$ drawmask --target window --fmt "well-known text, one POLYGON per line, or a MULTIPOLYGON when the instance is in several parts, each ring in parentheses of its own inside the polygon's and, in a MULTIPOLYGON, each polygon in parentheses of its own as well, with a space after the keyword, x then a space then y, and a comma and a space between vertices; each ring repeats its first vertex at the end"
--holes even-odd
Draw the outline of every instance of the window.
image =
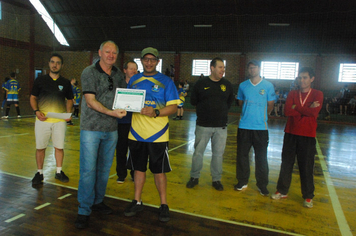
POLYGON ((341 82, 356 82, 356 65, 354 62, 353 64, 349 63, 341 63, 340 65, 338 81, 341 82))
POLYGON ((297 62, 280 62, 266 61, 262 61, 261 66, 261 77, 263 77, 267 79, 273 79, 290 80, 294 80, 298 75, 299 63, 297 62))
POLYGON ((0 21, 2 18, 2 9, 1 0, 0 3, 0 21))
MULTIPOLYGON (((192 73, 193 76, 200 76, 202 73, 205 77, 206 76, 210 75, 210 64, 212 60, 205 60, 195 59, 197 60, 193 60, 192 73)), ((226 60, 224 60, 224 64, 226 68, 226 60)), ((224 75, 225 77, 225 72, 224 75)))
POLYGON ((52 32, 55 36, 58 41, 61 45, 69 46, 69 45, 64 36, 49 14, 42 4, 39 0, 30 0, 31 3, 35 8, 39 14, 46 23, 52 32))
MULTIPOLYGON (((140 58, 134 58, 134 61, 137 63, 138 67, 138 71, 143 72, 143 68, 140 58)), ((161 58, 158 64, 157 63, 156 69, 157 71, 162 73, 162 60, 161 58)))

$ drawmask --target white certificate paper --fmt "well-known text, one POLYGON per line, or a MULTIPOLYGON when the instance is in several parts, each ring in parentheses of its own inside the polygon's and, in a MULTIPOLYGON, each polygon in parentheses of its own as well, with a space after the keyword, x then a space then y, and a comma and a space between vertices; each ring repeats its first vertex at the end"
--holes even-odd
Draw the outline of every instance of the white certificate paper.
POLYGON ((50 118, 65 119, 69 119, 71 117, 72 113, 60 113, 48 112, 46 116, 46 117, 50 118))
POLYGON ((123 109, 127 111, 134 112, 140 112, 141 110, 144 106, 145 100, 146 90, 133 89, 129 89, 117 88, 113 105, 113 109, 123 109))

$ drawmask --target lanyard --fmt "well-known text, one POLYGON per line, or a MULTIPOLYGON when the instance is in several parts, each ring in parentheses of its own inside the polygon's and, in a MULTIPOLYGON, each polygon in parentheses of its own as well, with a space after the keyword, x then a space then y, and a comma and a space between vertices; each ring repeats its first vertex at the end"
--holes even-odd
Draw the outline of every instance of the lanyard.
POLYGON ((310 94, 312 89, 310 87, 310 89, 304 100, 302 101, 301 91, 299 91, 299 95, 300 101, 301 106, 303 107, 306 101, 310 94))

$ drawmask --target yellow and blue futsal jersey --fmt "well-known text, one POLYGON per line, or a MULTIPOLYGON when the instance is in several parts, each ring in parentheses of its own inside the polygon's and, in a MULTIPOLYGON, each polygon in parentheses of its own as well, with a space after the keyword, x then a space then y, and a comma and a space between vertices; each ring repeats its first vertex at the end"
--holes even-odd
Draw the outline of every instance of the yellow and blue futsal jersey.
POLYGON ((8 92, 7 99, 8 102, 15 102, 19 101, 18 98, 18 93, 21 88, 17 80, 11 79, 5 84, 4 89, 8 92))
MULTIPOLYGON (((178 105, 180 102, 176 88, 172 80, 168 76, 158 73, 153 76, 145 76, 141 73, 133 76, 129 81, 128 88, 146 90, 145 107, 151 106, 155 109, 159 109, 171 105, 178 105)), ((133 113, 131 127, 129 135, 129 139, 132 140, 144 142, 169 142, 169 120, 168 116, 159 116, 155 118, 143 115, 139 113, 133 113)))

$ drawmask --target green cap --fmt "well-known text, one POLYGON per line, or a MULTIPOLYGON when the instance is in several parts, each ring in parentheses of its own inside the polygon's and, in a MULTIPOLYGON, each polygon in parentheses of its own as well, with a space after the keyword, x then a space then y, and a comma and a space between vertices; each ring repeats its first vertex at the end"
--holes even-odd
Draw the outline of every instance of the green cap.
POLYGON ((147 54, 151 54, 156 57, 158 57, 159 53, 158 55, 158 50, 154 48, 150 47, 146 47, 148 48, 143 49, 141 53, 141 58, 142 58, 147 54))

